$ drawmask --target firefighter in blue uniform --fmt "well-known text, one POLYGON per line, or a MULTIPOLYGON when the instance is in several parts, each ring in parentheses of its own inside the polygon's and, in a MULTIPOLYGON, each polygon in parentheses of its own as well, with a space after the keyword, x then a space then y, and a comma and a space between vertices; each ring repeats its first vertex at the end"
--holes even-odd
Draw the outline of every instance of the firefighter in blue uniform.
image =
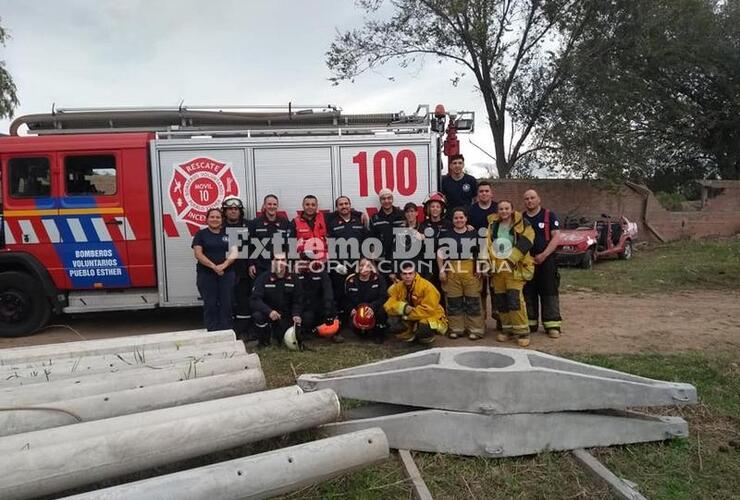
POLYGON ((248 272, 249 232, 249 224, 245 217, 243 202, 237 196, 227 196, 222 202, 223 224, 230 241, 237 243, 239 255, 232 266, 235 274, 234 299, 234 328, 237 336, 245 340, 249 340, 249 330, 251 326, 251 317, 249 302, 253 281, 248 272))
POLYGON ((328 217, 328 237, 335 241, 335 249, 348 249, 348 254, 332 256, 335 260, 330 271, 333 292, 339 315, 343 316, 344 296, 344 286, 347 276, 357 271, 357 266, 363 242, 367 236, 368 232, 364 222, 362 213, 352 209, 351 202, 348 196, 340 196, 335 201, 335 212, 328 217))
POLYGON ((559 305, 559 289, 560 277, 557 266, 554 253, 558 246, 560 224, 557 216, 554 212, 542 207, 540 198, 535 190, 529 189, 524 194, 524 202, 526 210, 522 215, 535 230, 535 240, 530 252, 534 259, 535 267, 533 279, 525 285, 523 292, 526 303, 530 332, 535 333, 538 328, 541 308, 541 318, 544 329, 550 338, 558 338, 561 333, 562 320, 559 305))
POLYGON ((203 301, 204 319, 205 326, 208 331, 231 329, 233 324, 233 297, 235 278, 235 273, 232 265, 235 261, 237 256, 237 248, 229 246, 229 238, 222 224, 223 220, 222 211, 218 208, 211 208, 206 213, 207 226, 195 234, 191 244, 196 261, 196 282, 199 293, 203 301))
POLYGON ((249 276, 254 279, 261 274, 271 270, 271 261, 275 251, 286 251, 287 237, 290 227, 288 219, 278 214, 279 206, 279 198, 271 193, 264 197, 260 215, 251 221, 249 229, 249 234, 255 241, 259 241, 258 248, 250 246, 249 276), (279 242, 282 248, 274 248, 274 241, 279 242), (257 251, 261 255, 253 255, 257 251))
POLYGON ((462 154, 454 154, 449 157, 448 175, 443 176, 440 186, 440 190, 446 199, 448 207, 469 207, 476 195, 477 180, 472 176, 464 173, 464 158, 462 154))
POLYGON ((359 262, 357 272, 348 276, 345 282, 344 303, 344 310, 347 311, 348 323, 354 324, 351 312, 363 304, 370 307, 373 313, 375 321, 374 327, 368 331, 361 331, 356 328, 352 328, 358 336, 366 336, 371 338, 377 343, 383 343, 386 330, 387 315, 383 306, 387 298, 387 287, 385 279, 378 273, 372 261, 363 257, 359 262))
POLYGON ((394 256, 395 235, 394 230, 398 231, 405 227, 405 219, 404 214, 398 207, 394 206, 394 198, 391 189, 384 188, 379 193, 380 209, 370 218, 369 229, 370 235, 376 238, 381 242, 382 250, 380 257, 379 272, 384 275, 390 283, 395 282, 398 275, 398 270, 394 268, 396 263, 394 256))
POLYGON ((439 269, 436 257, 440 239, 448 236, 452 230, 452 224, 448 218, 446 218, 447 202, 443 194, 438 192, 434 192, 427 197, 423 204, 425 216, 425 220, 420 224, 419 231, 424 237, 424 255, 420 262, 418 273, 424 278, 433 284, 442 295, 443 293, 439 276, 439 269), (430 245, 430 240, 433 251, 431 255, 427 253, 427 249, 430 245))
POLYGON ((287 329, 294 325, 298 329, 302 323, 303 300, 300 279, 288 269, 287 257, 285 253, 276 252, 273 257, 270 271, 265 272, 258 276, 255 282, 250 299, 250 304, 260 346, 268 346, 273 339, 280 345, 287 329))

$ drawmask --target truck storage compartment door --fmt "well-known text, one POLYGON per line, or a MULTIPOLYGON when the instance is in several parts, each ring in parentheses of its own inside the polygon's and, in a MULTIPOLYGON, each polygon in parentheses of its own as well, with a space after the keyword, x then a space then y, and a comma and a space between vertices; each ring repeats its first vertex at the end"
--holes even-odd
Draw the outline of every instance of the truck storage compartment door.
POLYGON ((200 298, 196 287, 195 260, 191 246, 193 235, 206 225, 206 211, 212 207, 219 207, 224 197, 233 195, 245 199, 245 184, 246 174, 244 149, 221 149, 214 148, 193 150, 161 149, 156 153, 156 162, 155 189, 159 191, 154 203, 159 205, 154 211, 161 214, 161 233, 157 234, 158 272, 161 305, 198 305, 200 298))
POLYGON ((352 199, 354 208, 364 211, 371 215, 379 208, 378 193, 384 188, 390 189, 394 194, 394 204, 401 208, 409 201, 421 205, 427 194, 436 188, 436 178, 432 174, 434 164, 430 147, 430 139, 428 135, 420 140, 402 142, 392 139, 375 139, 364 144, 341 145, 339 149, 341 194, 348 196, 352 199))
POLYGON ((318 198, 320 210, 333 211, 334 200, 332 154, 330 146, 295 147, 254 147, 253 152, 254 174, 257 206, 261 207, 264 196, 270 193, 278 196, 281 208, 289 219, 294 218, 302 206, 302 200, 305 195, 312 194, 318 198))

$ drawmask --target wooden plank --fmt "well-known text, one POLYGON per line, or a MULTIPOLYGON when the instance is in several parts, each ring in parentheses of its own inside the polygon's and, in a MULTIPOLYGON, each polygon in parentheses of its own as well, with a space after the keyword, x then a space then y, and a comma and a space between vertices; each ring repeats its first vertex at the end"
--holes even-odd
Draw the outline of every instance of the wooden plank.
POLYGON ((618 477, 602 464, 592 455, 584 449, 575 449, 572 453, 583 468, 598 480, 605 482, 616 496, 621 499, 630 500, 646 500, 644 496, 635 489, 636 485, 618 477))
POLYGON ((398 454, 403 467, 404 475, 411 481, 414 497, 417 500, 434 500, 416 465, 411 454, 408 450, 399 449, 398 454))

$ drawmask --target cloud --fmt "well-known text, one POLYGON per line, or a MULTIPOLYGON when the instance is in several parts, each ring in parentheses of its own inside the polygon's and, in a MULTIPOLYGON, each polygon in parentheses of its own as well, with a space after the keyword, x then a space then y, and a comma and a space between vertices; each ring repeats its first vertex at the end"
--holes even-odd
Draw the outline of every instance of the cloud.
MULTIPOLYGON (((18 87, 21 104, 16 115, 50 111, 52 104, 69 107, 178 105, 181 99, 192 105, 259 104, 339 104, 346 112, 414 112, 418 104, 444 103, 448 110, 473 110, 477 112, 475 142, 491 153, 494 149, 483 106, 469 76, 454 88, 449 81, 457 66, 428 59, 420 66, 406 70, 392 65, 359 77, 354 84, 331 85, 324 57, 336 29, 349 29, 362 23, 362 12, 347 0, 278 1, 192 0, 165 1, 161 0, 80 0, 23 2, 0 0, 3 24, 13 35, 2 55, 18 87)), ((491 161, 468 143, 466 135, 460 135, 462 149, 469 163, 491 161)), ((9 120, 0 121, 0 129, 7 130, 9 120)))

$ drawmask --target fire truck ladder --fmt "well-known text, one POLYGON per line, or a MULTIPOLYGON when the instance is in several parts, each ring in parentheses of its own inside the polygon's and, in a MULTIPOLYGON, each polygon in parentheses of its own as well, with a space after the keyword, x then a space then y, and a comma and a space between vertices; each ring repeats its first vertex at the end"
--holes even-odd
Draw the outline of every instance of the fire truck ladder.
MULTIPOLYGON (((428 105, 420 105, 414 114, 407 116, 404 112, 359 114, 344 114, 337 105, 297 105, 289 103, 284 105, 204 106, 152 107, 62 108, 52 108, 51 113, 26 115, 15 119, 10 126, 10 135, 17 135, 21 126, 25 124, 30 133, 40 135, 76 134, 83 133, 157 132, 160 137, 186 137, 196 135, 226 136, 285 135, 376 134, 380 132, 406 133, 425 132, 438 129, 439 118, 430 113, 428 105)), ((472 131, 475 115, 471 112, 463 112, 452 117, 461 125, 459 129, 472 131)))

